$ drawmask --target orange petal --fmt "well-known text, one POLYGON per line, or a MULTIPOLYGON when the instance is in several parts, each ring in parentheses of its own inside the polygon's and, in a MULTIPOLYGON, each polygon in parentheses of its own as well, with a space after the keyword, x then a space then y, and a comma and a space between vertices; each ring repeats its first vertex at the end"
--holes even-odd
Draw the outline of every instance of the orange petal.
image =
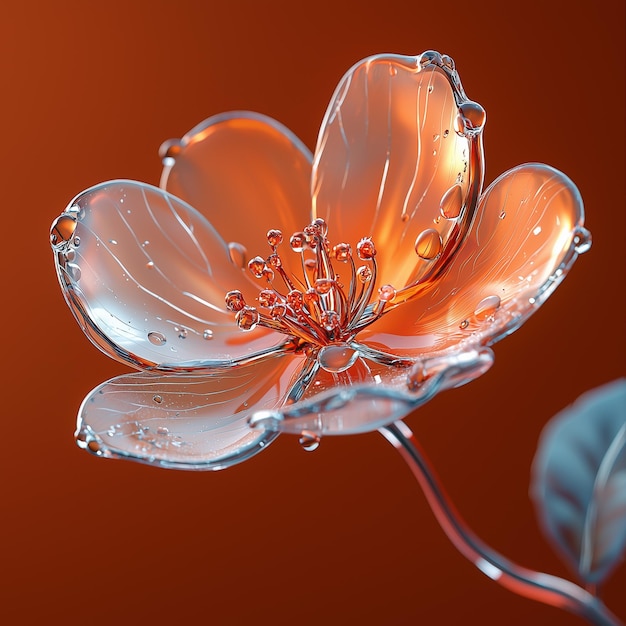
MULTIPOLYGON (((111 357, 136 367, 170 370, 223 367, 275 348, 285 340, 284 336, 260 328, 246 333, 237 328, 232 311, 226 310, 224 295, 235 288, 245 290, 246 282, 243 271, 231 264, 227 246, 203 216, 192 208, 161 189, 132 181, 112 181, 88 189, 75 198, 53 225, 51 235, 58 276, 65 298, 85 333, 97 346, 111 357)), ((254 295, 248 295, 252 305, 254 295)))
POLYGON ((436 280, 413 300, 394 309, 359 336, 359 340, 373 346, 399 354, 424 355, 474 344, 491 344, 517 328, 540 306, 564 277, 578 253, 586 251, 590 244, 589 234, 583 227, 583 208, 581 196, 572 181, 559 171, 542 164, 526 164, 510 170, 497 179, 481 197, 475 220, 467 237, 450 264, 436 280))
POLYGON ((353 245, 363 237, 371 237, 376 245, 380 284, 391 284, 398 290, 434 275, 461 239, 469 223, 482 182, 481 133, 485 114, 479 104, 468 101, 463 92, 452 61, 435 53, 424 53, 420 58, 385 54, 371 57, 354 66, 342 79, 326 113, 315 153, 312 186, 314 214, 327 220, 332 243, 345 242, 353 245))
MULTIPOLYGON (((287 242, 294 232, 302 230, 311 220, 310 180, 311 172, 311 153, 289 130, 271 118, 251 112, 232 112, 208 118, 179 140, 165 144, 164 167, 160 186, 187 202, 203 214, 232 248, 235 258, 243 265, 256 256, 266 257, 271 253, 266 236, 270 229, 281 229, 287 242)), ((284 266, 300 269, 300 255, 293 254, 287 246, 282 258, 284 266)))
POLYGON ((288 355, 278 358, 202 375, 175 375, 167 376, 151 373, 138 373, 116 377, 94 389, 81 405, 76 437, 80 446, 100 456, 127 459, 174 469, 205 470, 220 469, 245 460, 257 453, 274 439, 271 433, 252 430, 248 425, 248 418, 254 411, 271 409, 282 404, 291 387, 293 378, 302 365, 302 358, 288 355))

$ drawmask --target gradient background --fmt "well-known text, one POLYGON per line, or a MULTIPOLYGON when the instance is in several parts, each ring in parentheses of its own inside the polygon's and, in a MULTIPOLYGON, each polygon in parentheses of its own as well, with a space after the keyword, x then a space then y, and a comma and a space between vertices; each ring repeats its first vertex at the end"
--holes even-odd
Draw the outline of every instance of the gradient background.
MULTIPOLYGON (((74 417, 85 393, 102 381, 125 370, 89 345, 64 304, 56 279, 48 239, 49 224, 79 190, 110 178, 133 178, 158 185, 161 166, 156 152, 163 139, 180 136, 204 118, 227 109, 252 109, 279 119, 313 148, 324 110, 340 77, 358 59, 381 51, 414 54, 433 47, 454 57, 467 93, 486 108, 487 183, 508 168, 525 161, 544 161, 566 172, 581 189, 595 243, 540 312, 519 331, 496 347, 496 364, 488 374, 462 389, 444 393, 409 419, 468 524, 492 546, 520 564, 568 576, 538 530, 528 494, 529 469, 544 422, 583 392, 625 374, 624 0, 609 2, 428 2, 382 0, 376 12, 366 11, 364 2, 194 2, 110 0, 106 2, 26 2, 4 4, 0 29, 3 210, 5 214, 2 325, 4 429, 0 443, 2 556, 0 574, 0 622, 7 624, 247 624, 580 624, 578 619, 504 591, 463 559, 448 543, 399 455, 377 434, 324 440, 317 453, 306 453, 287 435, 247 463, 217 474, 176 472, 90 457, 73 444, 74 417)), ((626 567, 621 565, 603 591, 607 604, 626 619, 626 567)))

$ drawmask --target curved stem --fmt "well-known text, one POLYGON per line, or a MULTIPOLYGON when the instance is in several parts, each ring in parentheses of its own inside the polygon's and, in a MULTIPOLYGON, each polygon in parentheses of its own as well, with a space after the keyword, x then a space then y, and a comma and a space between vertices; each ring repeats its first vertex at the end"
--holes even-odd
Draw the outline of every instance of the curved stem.
POLYGON ((570 581, 544 573, 536 572, 514 564, 482 542, 465 524, 459 516, 444 490, 410 429, 401 421, 380 429, 381 434, 397 449, 407 463, 418 481, 435 516, 446 535, 457 549, 481 571, 502 586, 519 595, 556 607, 566 610, 598 626, 619 626, 623 624, 597 597, 570 581))

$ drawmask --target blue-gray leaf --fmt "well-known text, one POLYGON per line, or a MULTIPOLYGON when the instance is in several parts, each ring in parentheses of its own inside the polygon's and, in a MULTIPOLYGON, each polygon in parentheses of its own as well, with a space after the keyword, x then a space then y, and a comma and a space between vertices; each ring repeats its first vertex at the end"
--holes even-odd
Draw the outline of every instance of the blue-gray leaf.
POLYGON ((554 418, 543 431, 532 469, 531 494, 541 526, 548 538, 584 582, 594 584, 602 582, 621 559, 626 543, 626 379, 621 379, 586 394, 554 418))

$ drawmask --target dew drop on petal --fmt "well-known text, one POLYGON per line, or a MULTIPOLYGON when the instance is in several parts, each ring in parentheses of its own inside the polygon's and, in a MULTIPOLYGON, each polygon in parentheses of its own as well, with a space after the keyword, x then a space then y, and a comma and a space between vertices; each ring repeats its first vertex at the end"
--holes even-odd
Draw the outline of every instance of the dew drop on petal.
POLYGON ((161 426, 157 428, 157 431, 156 431, 158 435, 165 436, 169 434, 169 430, 168 428, 164 426, 161 426))
POLYGON ((492 320, 500 306, 501 301, 499 296, 493 295, 494 296, 489 296, 480 301, 475 310, 474 315, 478 321, 492 320))
POLYGON ((154 331, 148 333, 148 339, 153 345, 160 346, 166 344, 167 340, 164 334, 154 331))
POLYGON ((454 219, 458 217, 461 211, 463 204, 463 194, 462 187, 456 183, 446 191, 442 197, 440 203, 440 209, 441 215, 447 219, 454 219))
POLYGON ((247 249, 243 244, 236 242, 228 242, 229 255, 232 263, 237 267, 242 269, 245 268, 246 264, 247 249))
POLYGON ((465 319, 459 324, 459 328, 463 330, 467 328, 469 325, 469 320, 467 319, 465 319))
POLYGON ((68 243, 72 237, 76 228, 76 218, 67 214, 64 214, 60 216, 53 222, 50 233, 50 241, 53 246, 58 247, 68 243))
POLYGON ((379 300, 386 302, 391 301, 396 297, 396 289, 391 285, 387 284, 380 287, 378 291, 378 296, 379 300))
POLYGON ((325 370, 332 373, 339 373, 344 371, 351 367, 356 361, 359 355, 358 351, 345 344, 332 344, 323 347, 318 354, 318 364, 325 370))
POLYGON ((78 247, 80 246, 80 238, 81 237, 75 236, 72 242, 73 246, 77 248, 78 247))
POLYGON ((157 394, 153 396, 153 401, 158 404, 161 404, 163 400, 162 396, 157 394))
POLYGON ((320 437, 314 433, 307 431, 303 431, 299 439, 299 443, 305 451, 310 452, 315 451, 319 447, 320 443, 320 437))
POLYGON ((420 258, 427 260, 432 260, 436 258, 441 254, 442 248, 442 241, 438 232, 433 229, 426 229, 418 236, 415 242, 415 251, 420 258))
POLYGON ((147 268, 150 269, 154 268, 154 266, 155 266, 153 261, 149 261, 146 265, 147 268))
POLYGON ((203 339, 208 340, 214 339, 213 338, 213 331, 209 329, 205 329, 203 332, 203 339))
POLYGON ((505 211, 501 211, 499 215, 499 219, 504 219, 506 217, 506 213, 505 211))

